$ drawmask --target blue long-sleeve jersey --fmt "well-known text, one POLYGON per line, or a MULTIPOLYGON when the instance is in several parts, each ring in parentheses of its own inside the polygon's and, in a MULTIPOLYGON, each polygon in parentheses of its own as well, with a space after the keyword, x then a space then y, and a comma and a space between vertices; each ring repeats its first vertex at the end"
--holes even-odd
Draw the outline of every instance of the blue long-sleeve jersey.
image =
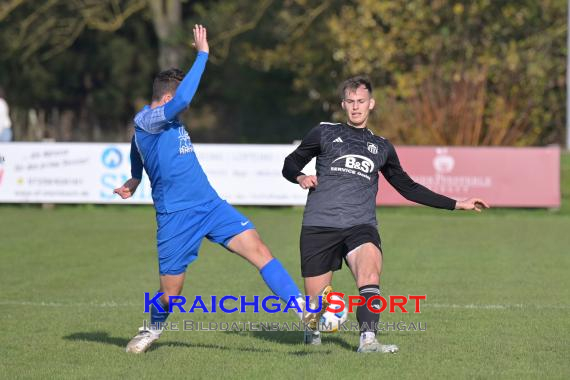
POLYGON ((156 108, 150 108, 147 104, 135 117, 135 134, 132 141, 131 150, 131 174, 133 178, 141 179, 143 166, 147 173, 151 183, 154 206, 158 213, 169 213, 206 204, 220 198, 210 184, 196 156, 189 136, 184 127, 177 118, 178 114, 188 107, 196 91, 207 60, 208 54, 200 51, 192 67, 178 87, 173 99, 164 105, 156 108))

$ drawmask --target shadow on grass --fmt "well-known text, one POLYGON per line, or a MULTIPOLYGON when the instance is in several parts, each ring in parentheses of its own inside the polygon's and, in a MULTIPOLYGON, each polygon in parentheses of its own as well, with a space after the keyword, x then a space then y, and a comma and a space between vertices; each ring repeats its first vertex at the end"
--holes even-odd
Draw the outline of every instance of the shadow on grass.
MULTIPOLYGON (((258 331, 227 331, 227 333, 237 335, 243 335, 253 337, 257 339, 274 343, 292 345, 300 345, 303 341, 303 333, 299 331, 265 331, 262 330, 258 331)), ((351 351, 355 349, 353 346, 348 343, 338 334, 321 334, 323 345, 320 347, 326 347, 327 345, 334 344, 351 351)), ((302 351, 298 352, 292 352, 289 354, 300 355, 327 353, 323 351, 302 351)), ((305 347, 309 348, 312 346, 307 346, 305 347)))
POLYGON ((118 337, 111 337, 107 332, 98 331, 94 332, 86 332, 74 333, 63 337, 63 339, 73 341, 83 341, 103 343, 117 346, 122 347, 126 347, 129 340, 124 338, 118 337))
MULTIPOLYGON (((63 339, 71 341, 83 341, 100 343, 112 345, 120 347, 125 348, 130 339, 119 337, 114 337, 109 335, 109 333, 102 331, 95 331, 93 332, 80 332, 71 334, 63 337, 63 339)), ((155 342, 150 350, 153 350, 162 346, 191 347, 199 347, 199 345, 195 345, 187 343, 181 342, 155 342)), ((213 345, 206 348, 217 348, 224 349, 224 347, 218 347, 213 345)))
MULTIPOLYGON (((225 333, 239 336, 252 337, 262 341, 284 345, 299 346, 303 340, 303 333, 298 331, 226 331, 225 333)), ((341 336, 345 333, 326 334, 321 334, 323 344, 319 347, 305 346, 301 349, 282 353, 297 356, 320 355, 324 355, 332 353, 331 349, 325 350, 327 346, 336 345, 343 349, 350 351, 356 351, 356 346, 350 344, 341 336)), ((231 347, 215 344, 193 343, 170 341, 165 342, 156 342, 149 351, 153 351, 165 347, 181 347, 199 349, 210 349, 247 352, 263 353, 280 352, 269 348, 235 346, 231 347)), ((92 332, 80 332, 71 334, 63 337, 63 339, 70 341, 95 342, 125 348, 130 339, 110 336, 108 332, 100 331, 92 332)), ((397 336, 398 341, 414 338, 408 334, 401 333, 385 334, 380 333, 378 339, 384 343, 390 340, 390 337, 397 336)))
MULTIPOLYGON (((221 345, 198 343, 174 342, 155 342, 148 352, 159 349, 162 347, 181 347, 203 349, 210 349, 247 352, 266 353, 276 352, 275 351, 267 348, 247 347, 229 347, 221 345)), ((130 339, 110 336, 109 333, 102 331, 96 331, 92 332, 80 332, 71 334, 63 337, 63 339, 70 341, 89 342, 93 342, 112 345, 125 348, 130 339)), ((290 352, 291 355, 305 355, 305 352, 298 352, 290 352)))

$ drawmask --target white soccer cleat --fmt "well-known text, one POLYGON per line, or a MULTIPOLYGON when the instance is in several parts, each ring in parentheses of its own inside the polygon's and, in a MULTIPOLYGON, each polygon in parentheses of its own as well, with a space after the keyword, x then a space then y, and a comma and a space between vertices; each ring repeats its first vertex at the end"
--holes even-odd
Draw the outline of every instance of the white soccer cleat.
MULTIPOLYGON (((306 312, 306 308, 304 315, 303 320, 308 327, 312 330, 317 330, 318 324, 322 316, 326 312, 326 308, 330 305, 327 299, 327 295, 333 291, 332 286, 328 285, 323 288, 319 295, 322 299, 322 306, 319 312, 306 312)), ((311 298, 309 304, 311 309, 314 310, 318 307, 319 301, 318 296, 311 298)))
POLYGON ((374 352, 385 353, 396 353, 399 351, 399 347, 396 345, 385 345, 380 343, 373 334, 365 334, 365 336, 361 337, 360 344, 357 350, 358 353, 370 353, 374 352))
POLYGON ((162 330, 152 330, 141 327, 138 334, 129 341, 126 348, 126 353, 143 353, 147 351, 150 347, 154 341, 158 340, 161 334, 162 330))

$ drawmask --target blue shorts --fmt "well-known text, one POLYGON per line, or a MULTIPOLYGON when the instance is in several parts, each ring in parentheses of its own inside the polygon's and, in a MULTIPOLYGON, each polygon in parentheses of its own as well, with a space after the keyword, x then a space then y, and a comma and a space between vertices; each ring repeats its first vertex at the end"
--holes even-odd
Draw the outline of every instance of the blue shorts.
POLYGON ((207 237, 212 242, 222 244, 225 248, 232 238, 244 231, 255 228, 253 224, 233 207, 223 200, 216 200, 206 205, 189 209, 183 210, 168 214, 156 213, 157 223, 157 238, 159 269, 160 275, 174 275, 184 273, 188 265, 197 259, 200 246, 203 238, 207 237))

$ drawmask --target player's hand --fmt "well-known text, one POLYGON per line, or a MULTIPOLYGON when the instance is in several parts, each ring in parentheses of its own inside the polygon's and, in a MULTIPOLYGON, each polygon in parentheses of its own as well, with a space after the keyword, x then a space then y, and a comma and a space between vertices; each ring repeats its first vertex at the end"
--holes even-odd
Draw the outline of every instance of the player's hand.
POLYGON ((462 201, 458 201, 457 200, 455 209, 462 210, 474 210, 478 212, 481 212, 483 208, 484 209, 489 208, 489 205, 484 201, 480 199, 476 198, 472 198, 467 200, 462 201))
POLYGON ((297 177, 297 181, 301 187, 301 188, 306 189, 312 188, 316 188, 318 184, 317 177, 313 175, 301 175, 297 177))
POLYGON ((201 25, 195 25, 193 29, 194 41, 193 45, 198 51, 202 51, 208 53, 209 53, 209 46, 207 40, 207 31, 205 27, 201 25))
POLYGON ((133 178, 131 178, 125 182, 121 187, 114 189, 114 193, 118 194, 122 199, 126 199, 131 197, 135 192, 141 181, 141 180, 133 178))

